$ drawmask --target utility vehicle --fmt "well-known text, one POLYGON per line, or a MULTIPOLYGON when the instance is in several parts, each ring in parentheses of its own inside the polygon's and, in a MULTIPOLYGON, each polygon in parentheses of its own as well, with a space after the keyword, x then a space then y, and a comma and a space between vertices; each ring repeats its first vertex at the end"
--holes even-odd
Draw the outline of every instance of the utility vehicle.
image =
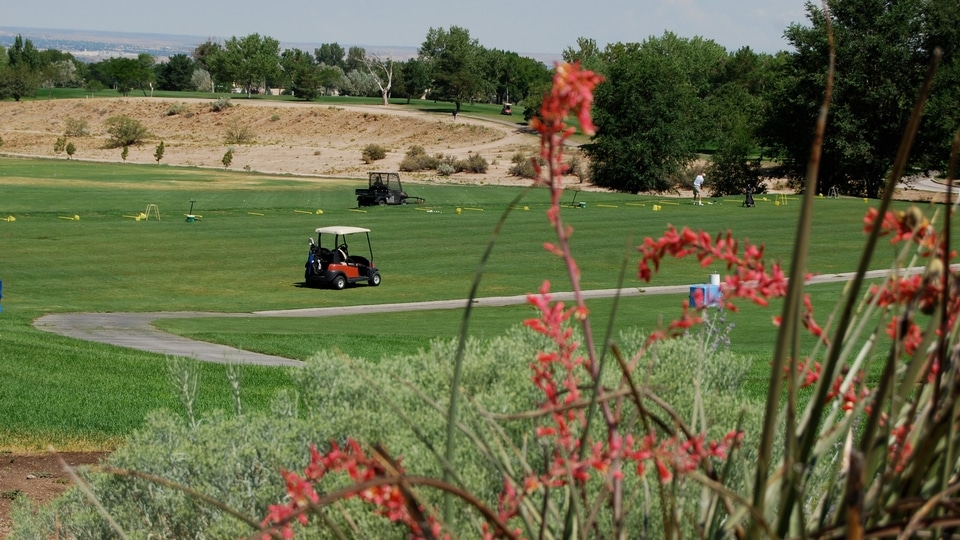
POLYGON ((409 202, 420 203, 426 202, 423 198, 410 196, 403 191, 399 174, 395 172, 370 172, 368 176, 368 188, 356 188, 355 193, 357 197, 358 207, 382 205, 404 205, 409 202))

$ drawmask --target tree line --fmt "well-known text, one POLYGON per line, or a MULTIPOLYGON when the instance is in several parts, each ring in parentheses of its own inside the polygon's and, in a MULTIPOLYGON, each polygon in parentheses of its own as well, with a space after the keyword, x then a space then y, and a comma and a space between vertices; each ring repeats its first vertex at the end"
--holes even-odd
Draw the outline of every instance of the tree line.
POLYGON ((780 164, 774 174, 786 177, 797 191, 804 192, 804 180, 816 119, 824 99, 830 54, 827 34, 834 33, 836 68, 829 119, 820 160, 819 185, 824 194, 835 188, 841 194, 877 198, 890 169, 934 51, 943 53, 909 163, 915 171, 946 173, 953 139, 960 129, 960 14, 955 0, 834 0, 828 7, 807 2, 807 23, 793 23, 783 32, 794 51, 760 55, 745 47, 731 53, 710 40, 681 38, 669 32, 638 43, 617 43, 600 50, 593 40, 582 38, 564 53, 564 60, 576 60, 605 76, 605 82, 596 88, 594 121, 599 132, 584 148, 590 158, 593 183, 626 192, 665 191, 703 171, 690 171, 694 159, 706 151, 712 154, 705 171, 714 195, 741 194, 750 189, 763 189, 761 159, 780 164))
MULTIPOLYGON (((777 175, 787 177, 801 193, 814 123, 823 99, 829 55, 828 26, 834 34, 837 70, 829 123, 821 160, 820 189, 875 198, 882 186, 933 51, 942 50, 942 60, 911 161, 916 170, 945 171, 951 142, 960 125, 960 13, 953 0, 834 0, 828 9, 808 2, 806 23, 792 23, 783 33, 793 52, 757 53, 746 47, 731 52, 710 39, 680 37, 670 32, 635 43, 612 43, 601 49, 593 39, 582 38, 562 53, 564 61, 577 61, 605 77, 596 90, 594 114, 598 132, 583 148, 590 160, 590 179, 597 185, 625 192, 665 191, 692 178, 691 164, 704 153, 711 154, 705 171, 714 195, 739 194, 749 189, 763 190, 761 162, 777 162, 777 175)), ((0 99, 33 96, 41 87, 82 86, 94 92, 109 88, 126 95, 135 90, 149 96, 154 90, 231 92, 239 89, 249 95, 274 89, 306 101, 329 95, 419 99, 424 97, 451 102, 457 112, 463 103, 522 103, 528 117, 536 112, 551 79, 551 67, 513 52, 483 47, 464 27, 430 28, 415 57, 402 61, 329 42, 313 50, 281 49, 276 39, 258 34, 202 43, 189 55, 179 53, 160 63, 146 53, 134 58, 113 58, 86 65, 65 52, 35 49, 29 39, 18 37, 8 51, 0 50, 0 99)))
POLYGON ((19 98, 34 95, 39 88, 82 87, 94 92, 109 88, 125 95, 135 91, 149 96, 154 90, 228 92, 241 91, 249 95, 274 90, 305 100, 312 100, 324 95, 344 95, 369 97, 418 99, 429 93, 431 99, 448 100, 459 106, 463 101, 498 103, 523 100, 535 89, 544 87, 550 80, 550 68, 540 61, 512 52, 482 47, 464 28, 454 26, 447 29, 430 29, 417 57, 399 61, 353 46, 346 49, 337 43, 323 43, 312 52, 294 48, 281 50, 278 39, 257 34, 231 38, 221 42, 209 40, 197 46, 191 54, 174 54, 162 63, 145 53, 135 58, 111 58, 92 63, 81 62, 68 53, 52 50, 37 50, 30 40, 17 36, 14 45, 0 55, 0 98, 19 98))

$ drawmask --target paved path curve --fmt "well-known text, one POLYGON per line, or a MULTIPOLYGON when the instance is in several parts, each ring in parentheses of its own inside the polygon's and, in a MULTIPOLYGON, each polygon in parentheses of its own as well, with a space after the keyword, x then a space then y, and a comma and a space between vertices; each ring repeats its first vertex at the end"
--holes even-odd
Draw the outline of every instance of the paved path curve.
MULTIPOLYGON (((209 362, 250 364, 280 366, 302 366, 302 361, 247 351, 227 346, 193 340, 159 330, 152 325, 154 320, 172 318, 227 317, 319 317, 345 315, 466 308, 467 299, 453 300, 267 311, 245 313, 179 312, 108 313, 73 313, 44 315, 33 322, 37 329, 78 339, 105 343, 173 356, 181 356, 209 362)), ((586 299, 614 297, 619 294, 624 297, 666 294, 689 295, 690 285, 592 290, 582 292, 586 299)), ((526 295, 476 298, 472 305, 480 307, 496 307, 526 303, 526 295)), ((808 280, 809 284, 852 280, 853 273, 818 275, 808 280)), ((571 301, 574 295, 569 292, 552 293, 554 300, 571 301)), ((868 272, 867 278, 883 277, 887 270, 868 272)), ((914 268, 909 272, 920 272, 923 268, 914 268)))

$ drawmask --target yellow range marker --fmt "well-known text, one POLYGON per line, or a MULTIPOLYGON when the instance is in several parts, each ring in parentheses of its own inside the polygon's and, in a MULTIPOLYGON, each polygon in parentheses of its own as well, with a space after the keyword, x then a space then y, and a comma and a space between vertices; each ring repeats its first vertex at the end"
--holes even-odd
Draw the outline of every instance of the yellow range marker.
POLYGON ((616 205, 612 205, 599 203, 594 206, 606 208, 618 208, 618 206, 616 205))
POLYGON ((295 208, 294 213, 296 213, 312 215, 315 213, 307 211, 300 210, 296 210, 295 208))
POLYGON ((264 214, 263 213, 253 212, 248 212, 248 215, 264 216, 264 214))

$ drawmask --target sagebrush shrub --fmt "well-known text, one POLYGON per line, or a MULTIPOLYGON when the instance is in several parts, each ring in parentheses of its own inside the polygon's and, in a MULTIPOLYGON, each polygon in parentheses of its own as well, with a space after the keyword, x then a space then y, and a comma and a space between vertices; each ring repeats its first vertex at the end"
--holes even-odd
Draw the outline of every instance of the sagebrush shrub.
POLYGON ((399 170, 407 172, 413 172, 436 169, 439 162, 437 158, 428 155, 423 147, 419 145, 414 145, 409 148, 399 166, 399 170))
POLYGON ((253 128, 235 119, 228 123, 225 131, 224 140, 226 144, 249 144, 254 142, 256 138, 255 132, 253 128))
POLYGON ((372 143, 365 146, 362 151, 362 158, 365 163, 371 163, 374 161, 385 159, 387 153, 387 149, 381 145, 374 143, 372 143))
POLYGON ((89 135, 90 134, 88 123, 85 119, 78 119, 70 117, 65 120, 65 128, 64 135, 67 137, 77 137, 89 135))
POLYGON ((231 101, 229 97, 220 97, 211 104, 211 110, 214 112, 219 112, 227 109, 233 106, 231 101))
POLYGON ((169 106, 166 113, 168 116, 172 116, 184 113, 187 108, 185 104, 177 102, 179 103, 174 103, 169 106))
POLYGON ((518 176, 522 178, 535 178, 537 175, 533 160, 538 159, 542 166, 543 162, 542 158, 529 157, 525 157, 520 154, 516 154, 512 159, 513 164, 508 171, 508 174, 514 176, 518 176))
POLYGON ((453 174, 457 171, 455 166, 449 163, 443 162, 437 166, 437 173, 441 176, 449 176, 453 174))
POLYGON ((111 148, 124 147, 139 144, 145 140, 148 136, 147 128, 139 121, 133 118, 124 115, 107 118, 104 122, 106 130, 110 137, 111 148))

